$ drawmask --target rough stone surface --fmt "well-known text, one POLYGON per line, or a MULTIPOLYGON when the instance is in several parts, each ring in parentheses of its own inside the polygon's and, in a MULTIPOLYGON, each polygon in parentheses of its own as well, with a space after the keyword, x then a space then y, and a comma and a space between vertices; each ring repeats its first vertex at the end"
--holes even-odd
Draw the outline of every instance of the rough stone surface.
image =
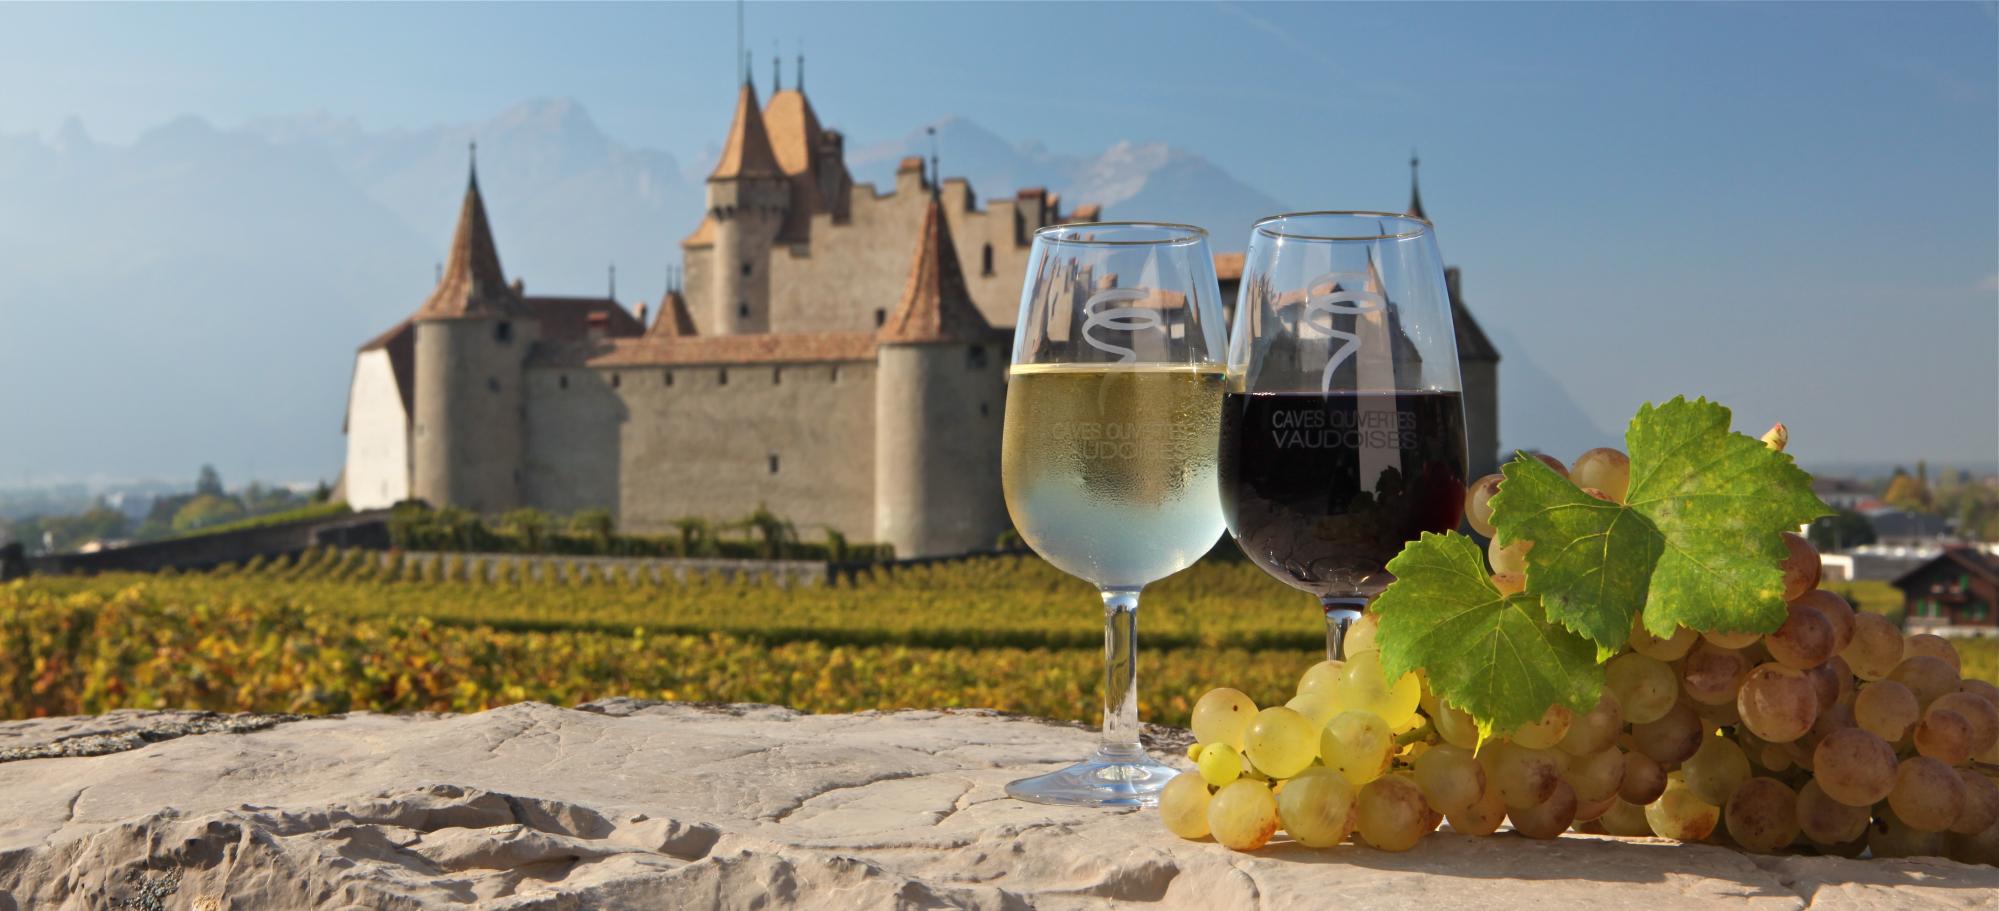
POLYGON ((1550 842, 1437 834, 1406 855, 1349 846, 1321 852, 1281 844, 1251 856, 1168 836, 1149 813, 1035 807, 1003 796, 1006 780, 1076 759, 1092 744, 1087 730, 988 712, 907 712, 818 717, 767 706, 703 706, 613 701, 571 710, 530 703, 464 716, 362 714, 300 720, 250 719, 250 733, 196 733, 189 724, 226 732, 228 716, 138 713, 0 724, 0 748, 20 751, 88 736, 120 738, 130 749, 86 757, 34 758, 0 764, 0 909, 502 908, 534 909, 727 907, 1060 909, 1118 904, 1210 908, 1673 908, 1999 908, 1999 870, 1934 859, 1859 861, 1817 857, 1758 858, 1714 847, 1576 836, 1550 842), (148 742, 142 730, 185 734, 148 742))

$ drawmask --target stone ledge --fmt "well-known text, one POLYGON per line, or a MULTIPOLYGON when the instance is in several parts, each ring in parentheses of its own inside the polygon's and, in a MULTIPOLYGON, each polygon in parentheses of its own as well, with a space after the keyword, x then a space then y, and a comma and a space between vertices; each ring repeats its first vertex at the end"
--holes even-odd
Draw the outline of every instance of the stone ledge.
MULTIPOLYGON (((1161 907, 1430 907, 1526 908, 1586 902, 1608 908, 1999 908, 1999 870, 1934 859, 1859 861, 1820 857, 1761 857, 1655 840, 1572 836, 1553 842, 1440 835, 1399 856, 1351 846, 1319 852, 1279 844, 1254 856, 1170 837, 1149 814, 1040 807, 1006 799, 1002 785, 1025 771, 1054 768, 1083 754, 1093 737, 1080 727, 979 710, 806 715, 773 706, 660 704, 617 699, 569 710, 529 702, 475 715, 355 715, 308 719, 127 712, 92 718, 0 723, 0 749, 22 750, 109 736, 129 748, 101 755, 30 758, 0 766, 0 911, 47 907, 501 909, 744 907, 876 908, 880 907, 1065 908, 1141 903, 1161 907)), ((1185 732, 1155 729, 1162 754, 1184 765, 1171 743, 1185 732)))

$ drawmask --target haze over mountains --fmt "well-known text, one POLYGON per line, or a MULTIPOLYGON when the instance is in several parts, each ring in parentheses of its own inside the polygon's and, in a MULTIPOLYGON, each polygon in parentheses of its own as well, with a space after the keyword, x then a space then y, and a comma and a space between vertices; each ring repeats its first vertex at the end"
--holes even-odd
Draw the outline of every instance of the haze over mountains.
MULTIPOLYGON (((465 178, 467 144, 477 139, 480 177, 507 272, 541 293, 602 294, 617 264, 617 297, 629 304, 655 301, 701 208, 704 166, 608 137, 575 100, 524 101, 484 121, 411 130, 369 130, 348 119, 324 115, 270 120, 224 129, 192 116, 171 120, 123 146, 98 143, 73 119, 48 137, 0 134, 0 389, 0 424, 11 431, 0 453, 0 485, 29 481, 192 476, 195 466, 212 461, 231 479, 332 480, 344 456, 340 429, 353 349, 413 310, 428 291, 450 235, 465 178)), ((1109 217, 1187 220, 1211 229, 1218 249, 1241 249, 1252 219, 1287 207, 1191 152, 1156 142, 1125 141, 1093 154, 1007 141, 967 119, 952 116, 935 124, 945 174, 966 176, 986 198, 1034 185, 1061 192, 1065 208, 1100 201, 1109 217)), ((1546 375, 1500 339, 1505 437, 1574 452, 1608 440, 1546 375)), ((896 140, 849 142, 856 179, 888 186, 899 157, 929 152, 928 136, 919 128, 896 140)))

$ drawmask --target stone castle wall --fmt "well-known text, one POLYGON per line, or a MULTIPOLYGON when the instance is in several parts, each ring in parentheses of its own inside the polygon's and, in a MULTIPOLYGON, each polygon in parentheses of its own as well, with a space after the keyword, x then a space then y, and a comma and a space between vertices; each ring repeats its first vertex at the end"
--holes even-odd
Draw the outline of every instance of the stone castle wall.
POLYGON ((448 504, 483 513, 502 512, 519 504, 520 462, 524 441, 521 417, 523 361, 536 336, 532 320, 479 319, 418 320, 415 331, 415 410, 413 431, 412 495, 435 504, 448 504), (504 340, 497 330, 503 322, 508 326, 504 340))

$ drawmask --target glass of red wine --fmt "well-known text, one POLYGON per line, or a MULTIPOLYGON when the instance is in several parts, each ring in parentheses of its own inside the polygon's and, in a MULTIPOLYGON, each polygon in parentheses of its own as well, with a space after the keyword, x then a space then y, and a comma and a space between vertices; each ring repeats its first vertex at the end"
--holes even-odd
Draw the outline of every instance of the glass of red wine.
POLYGON ((1321 600, 1327 623, 1328 658, 1344 659, 1343 638, 1370 599, 1392 580, 1384 565, 1420 533, 1454 530, 1463 517, 1467 459, 1459 364, 1442 262, 1430 223, 1412 216, 1366 212, 1311 212, 1268 217, 1254 225, 1233 322, 1222 423, 1219 471, 1226 524, 1246 555, 1268 574, 1321 600))

